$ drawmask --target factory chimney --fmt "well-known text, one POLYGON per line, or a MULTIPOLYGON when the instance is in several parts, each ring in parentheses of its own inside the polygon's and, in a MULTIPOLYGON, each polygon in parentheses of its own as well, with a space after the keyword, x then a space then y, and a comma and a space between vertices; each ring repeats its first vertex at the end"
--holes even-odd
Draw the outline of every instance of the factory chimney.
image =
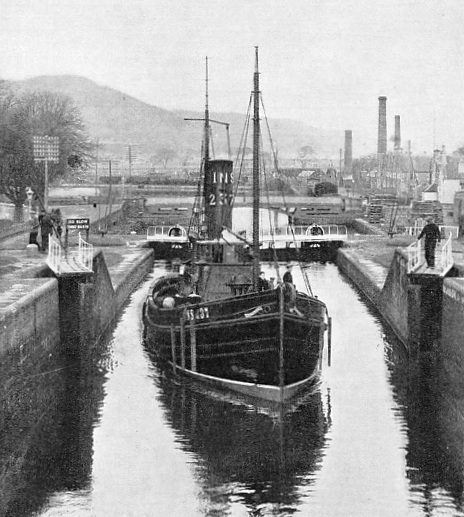
POLYGON ((400 117, 399 115, 395 115, 395 125, 394 146, 394 150, 398 152, 401 150, 401 138, 400 121, 400 117))
POLYGON ((345 138, 344 161, 344 171, 345 175, 350 175, 352 170, 352 130, 345 130, 345 138))
POLYGON ((377 154, 386 154, 387 150, 387 132, 386 109, 386 105, 387 97, 383 96, 378 97, 379 103, 379 112, 378 135, 378 145, 377 154))

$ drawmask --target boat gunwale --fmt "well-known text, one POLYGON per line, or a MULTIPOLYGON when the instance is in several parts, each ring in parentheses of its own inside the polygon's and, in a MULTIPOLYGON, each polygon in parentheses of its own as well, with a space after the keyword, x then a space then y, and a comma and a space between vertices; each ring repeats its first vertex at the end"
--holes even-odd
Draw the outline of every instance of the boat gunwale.
MULTIPOLYGON (((262 323, 263 321, 275 319, 280 317, 278 312, 270 313, 261 314, 246 318, 247 317, 240 317, 232 319, 223 319, 211 321, 195 320, 195 328, 201 330, 211 328, 218 326, 235 325, 235 326, 249 324, 250 322, 257 323, 262 323)), ((325 321, 323 317, 317 320, 313 318, 307 317, 303 318, 295 314, 286 312, 284 315, 284 320, 287 321, 299 322, 308 327, 321 326, 325 324, 325 321)), ((166 324, 162 325, 158 323, 153 322, 150 318, 145 315, 145 317, 151 325, 161 330, 169 330, 173 327, 176 329, 181 329, 181 323, 171 324, 166 324)), ((191 305, 194 308, 199 306, 191 305)), ((189 326, 187 323, 185 327, 189 326)))
POLYGON ((289 385, 277 386, 224 379, 222 378, 196 372, 187 368, 183 368, 174 364, 170 361, 166 361, 170 366, 187 377, 200 381, 205 382, 211 385, 220 386, 225 389, 260 399, 274 402, 289 401, 302 389, 307 385, 314 381, 317 377, 320 370, 316 368, 310 376, 289 385))

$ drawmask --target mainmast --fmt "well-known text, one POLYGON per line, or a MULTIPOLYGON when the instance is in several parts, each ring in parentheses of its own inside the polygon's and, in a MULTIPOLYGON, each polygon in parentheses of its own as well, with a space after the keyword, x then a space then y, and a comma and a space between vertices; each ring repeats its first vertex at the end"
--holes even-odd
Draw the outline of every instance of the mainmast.
POLYGON ((253 290, 258 291, 258 282, 260 269, 259 256, 259 206, 260 188, 259 183, 260 179, 259 168, 260 132, 259 103, 259 98, 260 94, 259 89, 258 49, 259 47, 255 47, 255 62, 254 83, 253 98, 254 104, 253 127, 253 279, 253 290))

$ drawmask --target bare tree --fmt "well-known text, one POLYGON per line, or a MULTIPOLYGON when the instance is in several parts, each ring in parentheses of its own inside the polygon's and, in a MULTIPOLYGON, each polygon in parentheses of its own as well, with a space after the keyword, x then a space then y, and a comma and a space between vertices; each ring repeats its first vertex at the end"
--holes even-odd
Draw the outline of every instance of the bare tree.
POLYGON ((313 147, 309 145, 306 145, 301 147, 298 151, 298 158, 301 164, 301 168, 306 168, 308 159, 314 156, 315 152, 313 147))
POLYGON ((162 147, 157 150, 156 155, 157 160, 161 162, 163 166, 164 169, 166 169, 169 162, 174 159, 177 155, 176 151, 173 149, 169 147, 165 146, 162 147))
POLYGON ((43 164, 35 164, 33 153, 33 136, 55 136, 59 138, 59 162, 49 166, 49 178, 51 182, 56 178, 65 174, 68 169, 68 159, 72 156, 71 165, 86 163, 90 156, 91 147, 79 112, 68 97, 47 92, 31 92, 20 97, 8 96, 0 99, 0 191, 15 204, 15 218, 19 220, 26 197, 26 187, 30 187, 42 197, 44 190, 44 181, 43 164))

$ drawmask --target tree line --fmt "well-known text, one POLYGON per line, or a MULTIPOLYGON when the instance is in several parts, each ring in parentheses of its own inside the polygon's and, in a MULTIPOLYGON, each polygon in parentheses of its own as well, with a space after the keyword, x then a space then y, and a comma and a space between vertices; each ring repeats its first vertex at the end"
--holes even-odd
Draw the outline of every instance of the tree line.
POLYGON ((58 137, 59 147, 58 162, 48 164, 48 173, 50 182, 64 175, 70 170, 86 165, 92 159, 92 147, 80 113, 69 97, 59 94, 44 91, 34 92, 15 93, 9 90, 4 83, 0 83, 0 192, 15 205, 15 220, 21 220, 23 206, 27 200, 27 189, 32 188, 38 201, 43 199, 45 184, 44 163, 34 161, 33 136, 45 136, 58 137))

